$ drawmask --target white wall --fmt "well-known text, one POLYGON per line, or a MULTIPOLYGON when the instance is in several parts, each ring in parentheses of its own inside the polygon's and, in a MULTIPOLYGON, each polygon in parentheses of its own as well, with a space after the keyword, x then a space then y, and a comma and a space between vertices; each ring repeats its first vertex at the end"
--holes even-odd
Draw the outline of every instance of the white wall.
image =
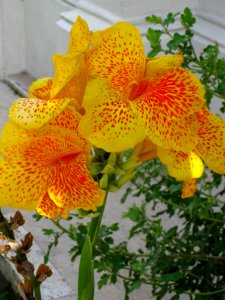
POLYGON ((24 19, 25 21, 23 2, 22 0, 0 0, 0 80, 6 75, 12 73, 17 73, 23 71, 26 67, 26 53, 25 38, 25 34, 24 19))

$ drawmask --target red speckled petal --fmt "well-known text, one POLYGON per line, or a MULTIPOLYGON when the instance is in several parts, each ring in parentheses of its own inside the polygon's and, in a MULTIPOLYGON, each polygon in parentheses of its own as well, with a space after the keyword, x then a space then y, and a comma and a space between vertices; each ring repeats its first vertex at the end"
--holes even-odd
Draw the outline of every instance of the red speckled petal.
POLYGON ((165 75, 169 71, 177 67, 181 67, 181 66, 183 62, 183 57, 181 53, 179 54, 168 56, 163 56, 151 59, 147 62, 146 69, 145 78, 149 80, 157 79, 158 78, 165 75))
POLYGON ((51 198, 57 206, 62 207, 68 207, 71 209, 96 210, 99 205, 100 207, 103 203, 105 192, 99 189, 98 185, 94 181, 90 175, 86 167, 86 157, 82 153, 77 155, 68 157, 63 159, 51 170, 52 176, 52 184, 48 191, 51 198))
POLYGON ((38 213, 39 214, 52 219, 58 219, 59 215, 60 216, 66 219, 67 217, 68 219, 68 209, 66 208, 61 208, 56 205, 51 199, 48 194, 49 193, 46 193, 37 207, 36 210, 38 213))
POLYGON ((35 209, 37 205, 46 191, 47 187, 47 179, 49 175, 49 170, 36 162, 32 161, 25 161, 19 160, 13 164, 4 159, 5 158, 0 157, 0 206, 11 206, 9 207, 31 210, 35 209))
POLYGON ((197 132, 198 136, 198 140, 199 142, 195 149, 196 153, 203 159, 209 168, 215 172, 222 174, 225 174, 225 121, 217 116, 211 113, 205 108, 204 108, 189 118, 193 131, 197 132))
POLYGON ((188 180, 183 182, 182 189, 182 193, 181 197, 184 198, 182 199, 191 197, 195 194, 196 190, 196 179, 194 178, 195 179, 188 180))
POLYGON ((169 71, 166 75, 152 81, 149 81, 145 90, 141 95, 132 101, 134 106, 140 115, 145 121, 146 115, 154 115, 157 111, 167 117, 165 118, 177 119, 183 118, 196 112, 202 108, 205 102, 204 96, 205 92, 203 87, 197 77, 189 71, 181 68, 176 68, 169 71), (146 107, 149 107, 147 111, 146 112, 146 107))
POLYGON ((46 99, 50 99, 50 92, 52 85, 52 78, 40 78, 32 83, 29 88, 29 98, 46 99))
POLYGON ((52 100, 38 99, 22 98, 15 101, 12 105, 10 109, 9 116, 10 120, 18 124, 22 127, 30 130, 34 129, 38 129, 45 125, 49 121, 53 118, 60 114, 65 108, 72 100, 71 98, 57 99, 52 100))
POLYGON ((68 53, 75 53, 80 51, 81 52, 87 51, 89 47, 91 38, 90 32, 88 26, 88 25, 85 20, 84 20, 79 16, 75 22, 70 32, 70 38, 68 50, 68 53))
POLYGON ((134 111, 139 113, 138 117, 140 121, 145 129, 145 132, 149 139, 155 144, 163 148, 170 149, 172 148, 177 151, 181 151, 188 152, 194 149, 198 142, 197 134, 192 131, 189 127, 185 119, 179 119, 181 120, 167 118, 167 113, 163 114, 157 110, 151 109, 146 102, 142 101, 142 103, 139 98, 139 101, 134 104, 134 102, 129 102, 134 111), (137 106, 139 103, 139 107, 137 106))
POLYGON ((72 54, 58 55, 60 54, 53 55, 54 71, 54 75, 53 84, 51 90, 51 99, 58 98, 67 97, 75 99, 76 103, 81 103, 85 88, 86 84, 87 76, 87 72, 85 54, 80 53, 76 54, 72 54))
POLYGON ((201 159, 200 158, 195 152, 185 153, 180 151, 168 150, 158 147, 157 149, 157 153, 162 163, 166 164, 168 168, 168 172, 170 176, 174 177, 178 180, 184 181, 193 179, 194 178, 198 178, 202 176, 204 170, 204 166, 201 159))
POLYGON ((93 47, 88 58, 88 63, 89 75, 91 79, 98 78, 104 78, 109 80, 113 87, 121 91, 124 91, 131 81, 138 81, 142 79, 144 74, 146 58, 145 58, 142 40, 139 30, 129 23, 119 22, 105 30, 94 33, 92 39, 93 47))
POLYGON ((110 88, 104 80, 98 80, 94 80, 88 85, 84 99, 84 106, 86 110, 86 114, 83 116, 79 125, 79 132, 94 145, 110 152, 118 152, 123 151, 136 145, 136 144, 144 139, 145 135, 143 128, 130 108, 128 102, 122 97, 120 92, 110 88))

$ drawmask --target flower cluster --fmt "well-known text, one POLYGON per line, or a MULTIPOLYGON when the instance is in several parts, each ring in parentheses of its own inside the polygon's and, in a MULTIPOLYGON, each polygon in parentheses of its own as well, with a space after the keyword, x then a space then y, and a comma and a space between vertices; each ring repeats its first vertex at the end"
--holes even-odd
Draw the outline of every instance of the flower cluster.
POLYGON ((102 205, 105 193, 93 179, 86 166, 91 159, 91 146, 101 148, 108 152, 122 152, 132 148, 139 162, 157 157, 168 167, 168 173, 178 180, 184 181, 182 197, 190 197, 195 191, 197 178, 201 177, 204 169, 202 159, 214 172, 225 173, 225 122, 211 113, 205 106, 204 89, 196 76, 182 67, 182 54, 151 59, 146 59, 142 40, 139 30, 129 23, 119 22, 103 31, 91 32, 86 22, 79 16, 71 31, 67 54, 53 55, 54 71, 54 78, 41 78, 32 84, 29 91, 29 98, 21 98, 14 102, 10 109, 8 122, 3 129, 0 144, 0 172, 0 205, 29 209, 36 209, 39 213, 55 219, 59 214, 66 218, 69 210, 76 209, 95 210, 102 205))

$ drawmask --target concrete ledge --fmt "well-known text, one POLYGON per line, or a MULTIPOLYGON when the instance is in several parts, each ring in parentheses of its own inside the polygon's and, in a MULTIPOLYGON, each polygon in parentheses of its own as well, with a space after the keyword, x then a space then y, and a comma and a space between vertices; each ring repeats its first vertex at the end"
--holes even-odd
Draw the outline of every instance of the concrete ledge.
MULTIPOLYGON (((49 261, 47 265, 48 265, 54 274, 46 280, 42 285, 41 289, 42 295, 43 300, 73 300, 77 298, 77 296, 68 285, 61 275, 58 272, 54 266, 49 261)), ((0 269, 5 277, 11 284, 14 290, 18 293, 18 288, 17 283, 23 279, 17 272, 14 265, 7 260, 0 256, 0 269)), ((43 263, 43 259, 44 253, 40 248, 34 240, 31 250, 31 252, 27 255, 29 259, 34 265, 36 270, 41 263, 43 263)), ((15 236, 18 242, 28 233, 22 226, 15 232, 15 236)))

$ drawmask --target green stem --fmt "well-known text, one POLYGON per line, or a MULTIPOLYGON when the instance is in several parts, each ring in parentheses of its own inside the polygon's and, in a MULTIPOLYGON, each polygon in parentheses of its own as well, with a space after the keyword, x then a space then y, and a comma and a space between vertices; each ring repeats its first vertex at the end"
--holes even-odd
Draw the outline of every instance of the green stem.
POLYGON ((102 206, 99 210, 99 214, 98 216, 91 219, 91 222, 89 226, 88 234, 89 234, 92 245, 92 248, 94 248, 98 238, 99 232, 101 225, 102 220, 105 208, 107 196, 108 195, 108 191, 106 191, 104 202, 102 206))
POLYGON ((33 291, 35 296, 35 300, 39 300, 43 299, 41 297, 41 285, 36 279, 34 275, 30 275, 32 276, 29 276, 29 278, 31 282, 33 287, 33 291))

